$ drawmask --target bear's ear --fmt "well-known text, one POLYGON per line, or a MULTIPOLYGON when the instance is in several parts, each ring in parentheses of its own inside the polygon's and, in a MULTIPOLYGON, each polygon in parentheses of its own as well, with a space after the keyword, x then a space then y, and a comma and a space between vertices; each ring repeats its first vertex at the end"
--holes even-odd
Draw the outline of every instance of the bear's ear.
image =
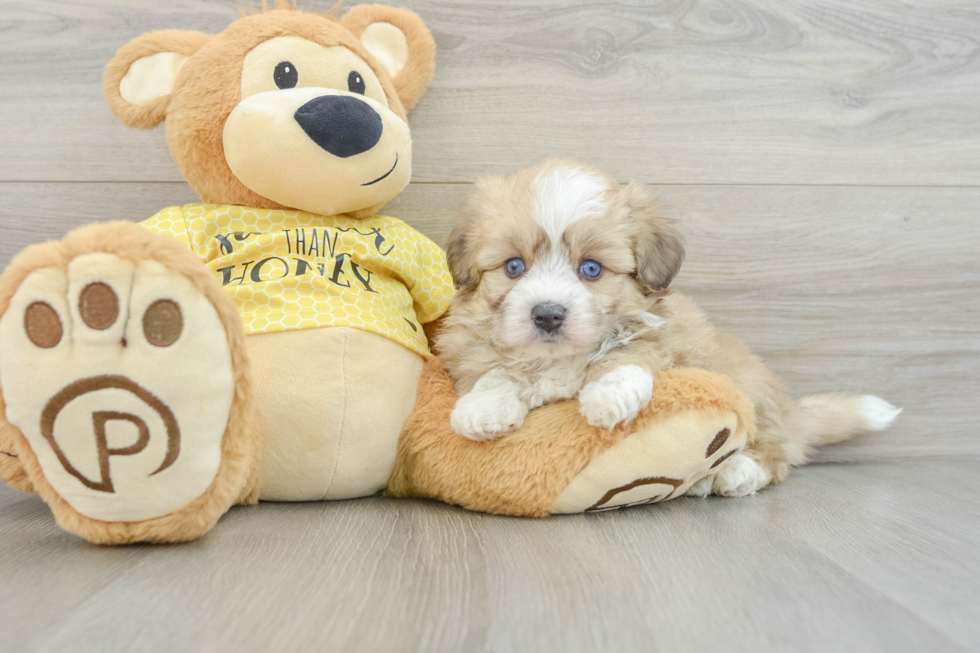
POLYGON ((104 94, 111 110, 126 126, 142 129, 151 129, 164 120, 176 77, 183 63, 209 40, 211 36, 200 32, 177 30, 163 30, 144 34, 134 39, 120 49, 106 66, 104 74, 104 94))
POLYGON ((401 101, 406 110, 411 109, 421 97, 433 75, 435 64, 435 42, 430 32, 417 14, 408 10, 380 5, 362 5, 353 7, 343 18, 342 22, 361 42, 364 47, 375 57, 389 75, 401 101))

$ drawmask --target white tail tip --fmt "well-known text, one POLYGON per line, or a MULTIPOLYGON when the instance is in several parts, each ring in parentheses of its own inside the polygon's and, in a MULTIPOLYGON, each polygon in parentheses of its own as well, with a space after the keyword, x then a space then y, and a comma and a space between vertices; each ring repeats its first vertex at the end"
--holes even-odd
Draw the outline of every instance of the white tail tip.
POLYGON ((881 431, 888 427, 898 416, 903 410, 896 407, 885 400, 879 397, 871 395, 865 395, 860 398, 859 412, 866 422, 868 431, 881 431))

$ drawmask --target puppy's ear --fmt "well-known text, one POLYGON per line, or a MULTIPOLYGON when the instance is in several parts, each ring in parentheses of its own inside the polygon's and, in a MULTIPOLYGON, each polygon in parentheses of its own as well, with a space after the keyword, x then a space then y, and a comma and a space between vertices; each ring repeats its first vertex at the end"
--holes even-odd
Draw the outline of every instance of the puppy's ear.
POLYGON ((211 36, 200 32, 177 30, 162 30, 141 35, 122 47, 106 66, 104 74, 104 94, 111 110, 126 126, 141 129, 151 129, 164 120, 176 78, 183 63, 210 40, 211 36))
POLYGON ((480 225, 500 203, 498 195, 504 181, 498 177, 482 177, 477 180, 473 191, 468 200, 462 216, 451 231, 446 250, 449 267, 457 287, 462 289, 474 285, 479 279, 480 273, 476 258, 479 249, 480 225))
POLYGON ((387 72, 406 111, 411 109, 420 99, 433 75, 435 64, 435 42, 430 32, 417 14, 408 10, 380 5, 361 5, 353 7, 343 18, 342 22, 361 42, 387 72))
POLYGON ((658 214, 653 197, 644 186, 634 183, 630 183, 619 191, 619 199, 626 205, 634 231, 634 254, 637 266, 636 275, 641 284, 653 291, 665 290, 679 271, 685 256, 683 236, 673 227, 673 221, 658 214))
POLYGON ((463 217, 455 224, 450 234, 446 249, 448 264, 456 286, 461 289, 471 286, 476 282, 478 272, 475 260, 476 246, 473 227, 476 219, 468 209, 463 217))

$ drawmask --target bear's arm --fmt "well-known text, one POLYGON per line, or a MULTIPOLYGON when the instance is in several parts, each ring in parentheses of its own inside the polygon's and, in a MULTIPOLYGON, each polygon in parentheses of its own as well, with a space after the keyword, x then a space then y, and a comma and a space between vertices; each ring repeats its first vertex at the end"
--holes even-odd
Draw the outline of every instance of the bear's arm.
POLYGON ((413 298, 419 323, 425 325, 439 319, 447 310, 455 288, 444 251, 432 241, 419 234, 419 239, 412 283, 407 286, 413 298))

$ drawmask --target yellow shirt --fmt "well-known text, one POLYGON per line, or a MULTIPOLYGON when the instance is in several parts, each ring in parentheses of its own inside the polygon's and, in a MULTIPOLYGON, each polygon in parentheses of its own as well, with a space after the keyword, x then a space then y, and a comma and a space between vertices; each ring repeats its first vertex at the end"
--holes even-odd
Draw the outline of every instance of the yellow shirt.
POLYGON ((164 209, 142 225, 151 232, 168 235, 188 244, 217 276, 239 308, 247 334, 336 326, 354 327, 389 338, 424 356, 430 355, 422 324, 435 320, 446 311, 455 288, 442 249, 400 220, 380 214, 363 221, 340 216, 329 217, 292 210, 273 210, 224 205, 192 204, 164 209))

